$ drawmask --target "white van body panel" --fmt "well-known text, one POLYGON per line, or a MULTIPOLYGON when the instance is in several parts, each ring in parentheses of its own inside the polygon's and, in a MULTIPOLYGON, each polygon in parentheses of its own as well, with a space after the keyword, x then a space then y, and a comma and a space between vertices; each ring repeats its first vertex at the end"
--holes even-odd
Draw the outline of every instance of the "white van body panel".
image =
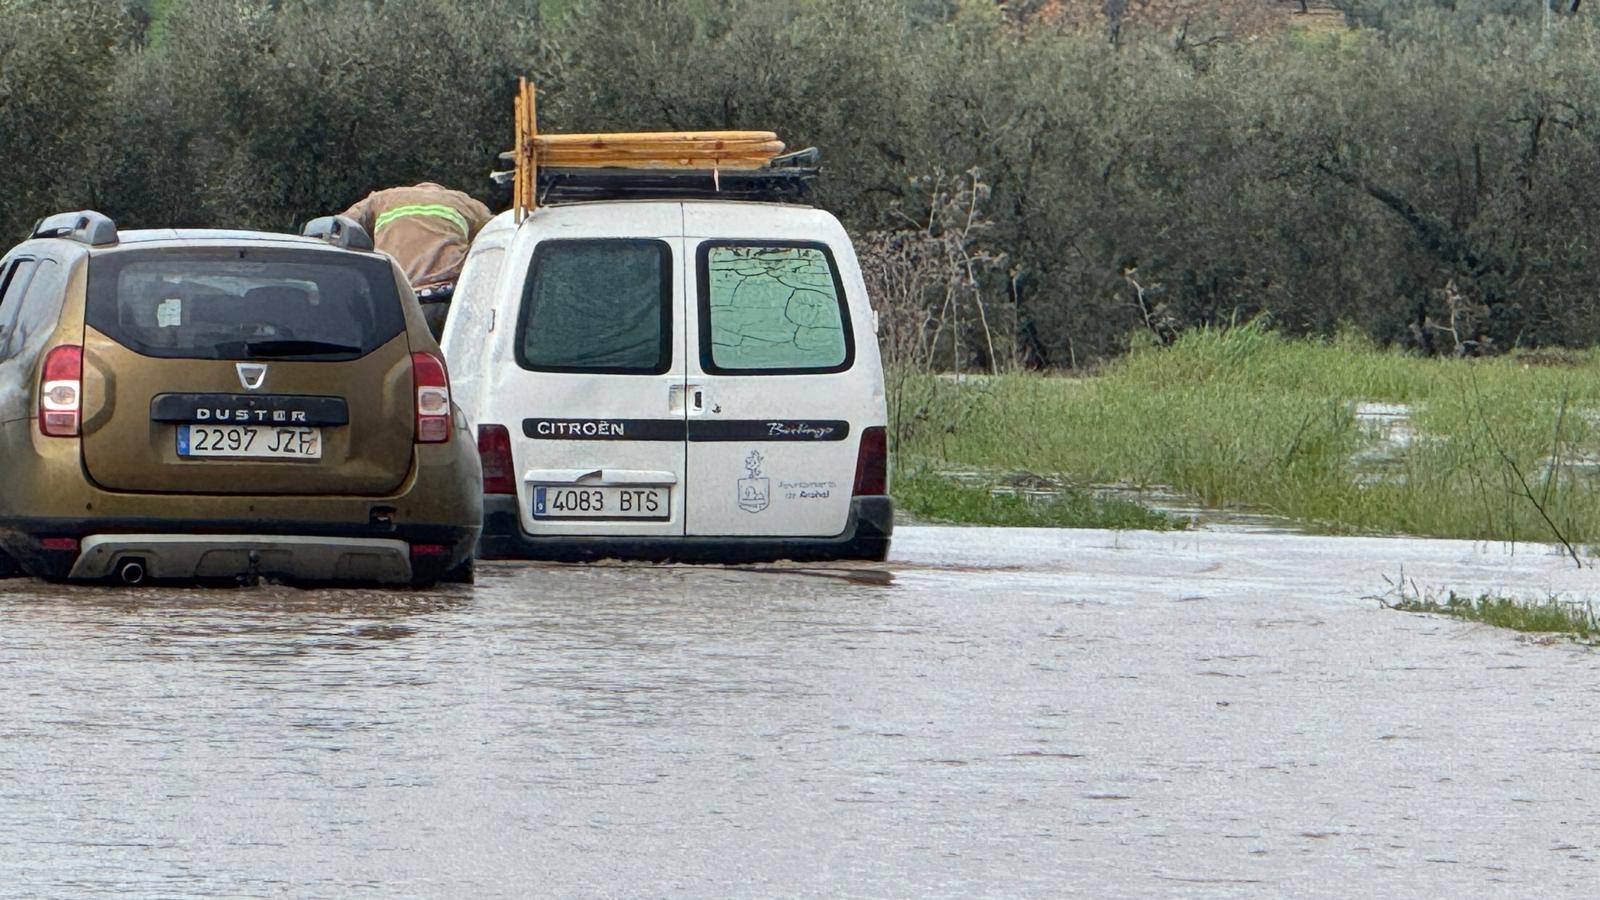
POLYGON ((512 214, 506 213, 497 217, 477 235, 457 283, 457 296, 479 298, 487 302, 453 302, 440 343, 447 356, 453 399, 474 426, 486 400, 488 373, 493 369, 487 349, 497 322, 496 304, 491 301, 503 291, 502 279, 508 274, 504 261, 516 230, 512 214))
MULTIPOLYGON (((814 208, 769 203, 688 200, 684 201, 604 201, 540 208, 518 226, 508 212, 496 218, 475 240, 456 290, 443 343, 459 404, 473 425, 502 424, 511 434, 520 523, 527 537, 681 538, 708 537, 833 537, 848 529, 860 437, 865 429, 886 426, 886 409, 874 317, 849 237, 834 217, 814 208), (536 255, 553 241, 662 241, 670 250, 670 359, 660 372, 531 371, 518 360, 519 325, 536 255), (823 342, 848 338, 848 366, 839 371, 753 374, 718 367, 704 342, 728 331, 725 321, 711 328, 699 267, 703 251, 717 260, 767 250, 811 264, 830 257, 843 298, 823 342), (564 484, 580 488, 629 485, 670 489, 670 514, 656 520, 593 518, 558 520, 534 517, 534 489, 564 484), (535 433, 540 429, 577 427, 620 432, 588 438, 535 433), (664 437, 680 421, 681 441, 664 437), (651 440, 631 440, 636 432, 657 435, 651 440)), ((834 290, 822 282, 807 298, 824 314, 834 290)), ((786 321, 779 287, 768 312, 779 325, 786 321)))
POLYGON ((838 535, 849 519, 860 434, 866 428, 887 423, 882 372, 870 304, 849 237, 834 216, 820 210, 765 204, 684 203, 687 265, 683 268, 692 305, 687 320, 690 394, 704 394, 703 409, 691 409, 691 436, 695 421, 750 423, 746 438, 688 442, 689 504, 688 535, 811 536, 838 535), (758 374, 707 371, 719 340, 715 308, 707 309, 709 284, 702 284, 703 248, 724 246, 759 247, 769 243, 821 248, 831 257, 844 295, 850 365, 844 371, 813 374, 790 373, 758 374))
MULTIPOLYGON (((673 325, 664 372, 648 374, 530 371, 518 361, 518 345, 524 293, 536 253, 550 242, 596 239, 648 240, 663 244, 674 269, 681 250, 681 213, 676 204, 629 204, 625 215, 596 206, 540 209, 516 228, 493 292, 486 297, 470 284, 465 294, 459 282, 451 313, 454 320, 459 306, 489 310, 494 329, 478 342, 482 329, 447 335, 446 359, 477 355, 483 396, 472 408, 473 424, 498 423, 510 431, 521 528, 529 535, 584 535, 639 538, 683 535, 684 446, 679 440, 620 440, 605 427, 590 440, 564 431, 567 422, 611 423, 626 432, 639 424, 683 419, 684 356, 678 321, 684 303, 681 283, 672 278, 666 304, 673 325), (622 487, 663 489, 665 500, 659 515, 646 519, 576 518, 535 518, 535 490, 622 487)), ((475 242, 468 264, 480 253, 475 242)))

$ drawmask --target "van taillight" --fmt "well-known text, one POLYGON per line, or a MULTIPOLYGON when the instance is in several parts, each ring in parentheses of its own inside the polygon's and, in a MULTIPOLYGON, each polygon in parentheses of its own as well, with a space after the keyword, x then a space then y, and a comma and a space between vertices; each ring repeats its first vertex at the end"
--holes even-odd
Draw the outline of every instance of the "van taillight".
POLYGON ((413 378, 416 394, 416 443, 444 443, 449 441, 451 429, 451 403, 448 377, 444 363, 432 354, 421 352, 412 353, 413 378))
POLYGON ((42 435, 58 437, 77 437, 80 433, 82 370, 82 346, 64 345, 52 349, 46 356, 43 364, 39 396, 39 425, 42 435))
POLYGON ((480 425, 478 432, 478 446, 482 469, 484 494, 516 494, 516 486, 509 431, 504 425, 480 425))
POLYGON ((870 495, 885 495, 888 491, 888 453, 886 428, 881 426, 865 428, 862 433, 853 494, 857 496, 870 495))

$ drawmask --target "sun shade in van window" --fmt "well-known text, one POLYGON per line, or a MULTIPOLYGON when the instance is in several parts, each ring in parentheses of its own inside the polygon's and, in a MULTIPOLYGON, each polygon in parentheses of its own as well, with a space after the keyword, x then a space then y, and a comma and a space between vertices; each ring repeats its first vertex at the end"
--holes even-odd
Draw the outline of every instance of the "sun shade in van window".
POLYGON ((701 244, 698 261, 700 289, 702 367, 713 374, 805 374, 843 371, 851 366, 853 345, 842 285, 831 253, 822 245, 774 242, 714 242, 701 244))
POLYGON ((536 250, 522 305, 518 329, 517 360, 523 368, 536 371, 641 374, 662 374, 671 367, 671 250, 666 243, 655 240, 598 239, 545 241, 536 250))
POLYGON ((164 358, 237 360, 267 358, 313 360, 351 359, 366 355, 399 335, 406 327, 391 265, 383 259, 318 250, 250 248, 150 248, 106 254, 90 260, 87 324, 141 355, 164 358))

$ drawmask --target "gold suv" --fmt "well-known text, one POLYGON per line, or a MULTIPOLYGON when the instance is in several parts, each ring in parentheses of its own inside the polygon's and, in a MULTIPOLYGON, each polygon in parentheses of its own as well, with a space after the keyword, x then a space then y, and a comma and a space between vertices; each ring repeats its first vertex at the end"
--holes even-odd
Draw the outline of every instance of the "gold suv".
POLYGON ((373 250, 370 236, 348 219, 317 219, 302 236, 246 232, 175 230, 118 232, 112 220, 91 211, 49 217, 0 260, 0 571, 11 567, 42 578, 117 582, 274 579, 300 583, 360 582, 420 585, 471 578, 471 554, 481 527, 481 475, 476 446, 452 400, 443 358, 398 265, 373 250))

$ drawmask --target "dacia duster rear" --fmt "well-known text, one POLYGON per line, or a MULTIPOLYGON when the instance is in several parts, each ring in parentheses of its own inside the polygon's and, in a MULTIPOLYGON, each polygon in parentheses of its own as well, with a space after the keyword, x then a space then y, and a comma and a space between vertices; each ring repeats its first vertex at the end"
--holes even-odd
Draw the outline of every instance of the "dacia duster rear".
POLYGON ((311 237, 216 231, 117 231, 103 215, 78 213, 48 219, 0 265, 0 356, 0 454, 9 469, 0 483, 0 544, 26 573, 46 578, 100 580, 273 578, 298 582, 426 583, 470 573, 471 552, 481 526, 480 472, 474 443, 451 400, 443 358, 397 265, 371 250, 370 237, 346 220, 319 220, 311 237))

